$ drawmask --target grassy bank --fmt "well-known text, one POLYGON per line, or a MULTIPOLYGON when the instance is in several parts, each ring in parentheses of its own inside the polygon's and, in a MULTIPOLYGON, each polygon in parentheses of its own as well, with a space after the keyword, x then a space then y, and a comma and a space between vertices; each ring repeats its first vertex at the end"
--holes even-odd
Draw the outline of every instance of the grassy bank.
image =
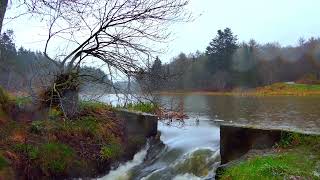
POLYGON ((202 95, 223 96, 320 96, 320 85, 318 84, 311 85, 309 84, 298 84, 280 83, 276 83, 271 85, 248 90, 243 90, 223 91, 219 92, 213 91, 165 91, 156 93, 156 94, 172 96, 173 95, 202 95))
POLYGON ((280 83, 276 83, 269 86, 261 87, 262 88, 257 88, 255 92, 258 95, 286 95, 301 96, 316 95, 320 95, 320 84, 296 84, 280 83))
POLYGON ((220 175, 220 179, 227 180, 233 179, 234 180, 276 179, 320 179, 320 137, 318 136, 303 135, 294 133, 285 133, 280 142, 273 150, 273 153, 266 155, 253 156, 244 161, 243 161, 236 165, 232 166, 226 170, 220 175))
MULTIPOLYGON (((132 149, 139 150, 138 146, 141 147, 145 141, 134 137, 126 137, 122 120, 118 119, 115 112, 117 108, 98 102, 81 102, 78 116, 70 120, 65 120, 63 114, 59 109, 53 108, 48 111, 44 119, 32 121, 24 117, 25 121, 16 121, 11 118, 9 113, 10 109, 25 103, 30 103, 30 101, 24 98, 14 98, 10 97, 2 90, 0 97, 0 179, 46 179, 46 177, 64 178, 65 177, 81 177, 85 176, 92 177, 106 172, 112 163, 125 160, 135 153, 132 149)), ((150 110, 150 108, 145 107, 149 105, 134 105, 130 105, 133 109, 150 110)), ((23 115, 24 112, 17 112, 23 115)))

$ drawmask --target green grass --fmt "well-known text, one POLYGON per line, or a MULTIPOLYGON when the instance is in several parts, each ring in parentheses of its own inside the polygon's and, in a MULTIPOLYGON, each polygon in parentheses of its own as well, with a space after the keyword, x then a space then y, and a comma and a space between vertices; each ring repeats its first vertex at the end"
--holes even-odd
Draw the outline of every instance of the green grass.
POLYGON ((241 163, 231 167, 226 170, 220 175, 221 179, 237 179, 241 180, 268 179, 288 179, 294 176, 298 176, 302 177, 306 179, 320 179, 320 177, 316 177, 314 172, 316 171, 316 165, 320 163, 320 136, 309 135, 305 135, 296 133, 284 132, 282 135, 280 142, 275 146, 285 151, 271 155, 261 156, 256 156, 248 160, 241 162, 241 163))
POLYGON ((293 84, 281 83, 278 83, 271 85, 271 88, 279 89, 283 88, 282 89, 292 90, 303 91, 319 91, 320 89, 320 85, 318 84, 293 84))
POLYGON ((83 116, 78 119, 65 121, 64 122, 60 121, 54 121, 50 120, 48 121, 33 121, 30 127, 30 132, 34 133, 35 134, 44 134, 50 132, 48 131, 53 131, 63 133, 71 133, 77 135, 81 134, 83 135, 96 136, 100 136, 101 131, 100 124, 101 126, 101 121, 95 117, 89 116, 83 116))
POLYGON ((9 165, 8 164, 8 163, 6 159, 1 155, 0 156, 0 171, 9 165))
POLYGON ((314 172, 315 161, 311 160, 310 157, 303 155, 299 153, 295 152, 296 153, 286 153, 279 155, 272 155, 260 157, 256 157, 226 170, 221 179, 237 179, 241 180, 270 179, 288 179, 293 176, 298 176, 311 179, 315 179, 314 172))
POLYGON ((51 120, 56 120, 63 116, 63 112, 60 110, 56 108, 51 108, 49 111, 48 115, 48 119, 51 120))
POLYGON ((37 159, 39 156, 39 148, 35 146, 28 144, 15 144, 13 148, 16 152, 25 154, 28 159, 33 160, 37 159))
POLYGON ((271 85, 258 88, 257 87, 256 93, 259 94, 263 94, 282 95, 301 95, 316 94, 320 94, 320 84, 294 84, 280 83, 276 83, 271 85))
POLYGON ((78 120, 72 122, 74 123, 72 125, 74 130, 76 130, 86 134, 90 134, 94 136, 99 134, 99 120, 94 117, 90 116, 84 116, 86 117, 82 117, 78 120))
POLYGON ((109 138, 109 144, 102 146, 101 150, 100 151, 100 156, 103 160, 107 160, 114 159, 118 157, 122 154, 123 150, 121 145, 119 141, 115 138, 111 138, 110 140, 109 138))
POLYGON ((158 107, 158 106, 153 103, 145 103, 141 102, 139 103, 130 103, 124 106, 118 107, 120 108, 129 109, 127 110, 134 111, 138 111, 148 113, 154 113, 158 107))
POLYGON ((28 104, 32 103, 32 98, 27 96, 11 96, 10 99, 15 105, 20 107, 28 104))
POLYGON ((37 146, 29 144, 17 144, 13 146, 14 151, 17 153, 24 155, 27 159, 32 160, 34 166, 35 164, 39 165, 43 172, 50 173, 54 174, 61 173, 74 161, 75 153, 72 148, 71 148, 67 145, 59 143, 46 143, 41 145, 37 146))
POLYGON ((9 96, 5 90, 0 86, 0 106, 2 106, 6 105, 9 101, 9 96))
POLYGON ((96 101, 80 101, 79 108, 80 106, 80 110, 93 110, 108 109, 110 110, 114 108, 111 105, 104 103, 96 101))
POLYGON ((75 157, 75 153, 72 148, 64 144, 58 143, 47 143, 42 145, 39 149, 39 159, 41 163, 41 167, 44 172, 58 173, 62 173, 66 169, 68 165, 72 164, 73 158, 75 157))
POLYGON ((138 111, 148 113, 154 113, 158 107, 158 106, 153 103, 143 102, 135 103, 131 103, 124 105, 119 105, 115 107, 112 106, 112 105, 96 101, 81 101, 80 104, 80 110, 84 111, 87 110, 95 111, 105 109, 109 110, 113 110, 116 108, 120 108, 127 109, 131 111, 138 111))

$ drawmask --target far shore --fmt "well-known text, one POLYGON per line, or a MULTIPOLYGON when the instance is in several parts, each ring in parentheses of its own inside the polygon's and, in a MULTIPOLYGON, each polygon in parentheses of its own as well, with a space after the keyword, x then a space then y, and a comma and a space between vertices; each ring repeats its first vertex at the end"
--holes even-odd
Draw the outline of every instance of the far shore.
POLYGON ((320 96, 320 85, 295 84, 280 83, 276 83, 271 85, 262 87, 255 88, 247 90, 242 90, 220 91, 162 91, 156 92, 153 94, 164 95, 192 95, 225 96, 320 96))

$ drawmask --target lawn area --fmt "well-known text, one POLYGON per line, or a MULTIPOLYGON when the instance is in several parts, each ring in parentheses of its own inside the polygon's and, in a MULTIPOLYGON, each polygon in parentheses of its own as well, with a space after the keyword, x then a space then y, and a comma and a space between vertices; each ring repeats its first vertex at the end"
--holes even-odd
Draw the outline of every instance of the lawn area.
POLYGON ((256 90, 256 94, 259 95, 296 95, 300 96, 307 95, 320 95, 320 84, 299 84, 291 83, 293 84, 287 83, 276 83, 271 85, 257 88, 256 90))
POLYGON ((242 162, 227 169, 220 175, 220 179, 227 180, 244 180, 267 179, 320 179, 320 136, 310 136, 292 133, 283 137, 279 144, 274 148, 278 149, 275 154, 256 156, 250 158, 242 162))

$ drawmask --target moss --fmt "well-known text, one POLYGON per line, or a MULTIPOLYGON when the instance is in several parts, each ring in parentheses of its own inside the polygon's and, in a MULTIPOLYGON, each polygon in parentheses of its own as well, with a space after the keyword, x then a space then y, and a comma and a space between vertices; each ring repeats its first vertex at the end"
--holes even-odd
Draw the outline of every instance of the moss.
POLYGON ((175 168, 179 175, 180 174, 191 173, 195 175, 200 177, 204 177, 208 175, 210 168, 208 165, 208 157, 212 156, 213 155, 211 150, 204 149, 196 151, 193 153, 181 163, 177 164, 175 167, 175 168))

